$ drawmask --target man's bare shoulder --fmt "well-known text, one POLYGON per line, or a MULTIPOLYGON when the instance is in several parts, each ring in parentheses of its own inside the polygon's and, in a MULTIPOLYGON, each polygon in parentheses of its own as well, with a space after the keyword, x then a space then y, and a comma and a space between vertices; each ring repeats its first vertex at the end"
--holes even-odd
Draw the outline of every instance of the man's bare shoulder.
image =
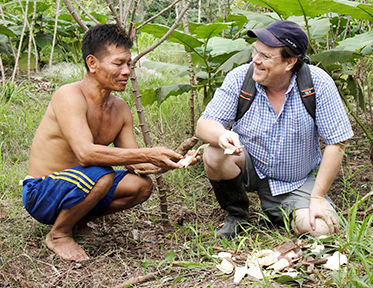
POLYGON ((55 93, 52 98, 52 101, 58 101, 56 102, 62 101, 66 101, 70 99, 73 100, 80 101, 84 100, 84 93, 82 89, 81 84, 80 82, 76 82, 72 83, 66 84, 57 89, 55 93))

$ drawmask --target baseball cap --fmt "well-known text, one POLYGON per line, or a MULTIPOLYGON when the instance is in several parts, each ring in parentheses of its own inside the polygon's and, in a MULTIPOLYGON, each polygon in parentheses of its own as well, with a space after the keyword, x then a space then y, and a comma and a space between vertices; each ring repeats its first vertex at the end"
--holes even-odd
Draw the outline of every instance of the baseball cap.
POLYGON ((247 34, 250 37, 257 38, 266 45, 272 47, 281 47, 286 46, 293 50, 296 54, 305 57, 306 51, 308 47, 309 41, 307 36, 301 26, 294 22, 287 20, 281 20, 270 23, 266 28, 260 29, 253 29, 248 31, 247 34))

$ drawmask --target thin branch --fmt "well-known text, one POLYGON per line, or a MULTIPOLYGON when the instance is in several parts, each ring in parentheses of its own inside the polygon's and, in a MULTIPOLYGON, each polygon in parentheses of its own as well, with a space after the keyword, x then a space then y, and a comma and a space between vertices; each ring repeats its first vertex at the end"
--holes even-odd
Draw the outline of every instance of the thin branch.
POLYGON ((153 20, 158 17, 165 12, 169 10, 179 2, 182 0, 175 0, 175 2, 174 2, 164 9, 157 14, 153 16, 144 22, 135 29, 139 30, 140 29, 145 25, 153 20))
POLYGON ((170 28, 169 31, 154 44, 147 49, 141 52, 133 61, 133 63, 135 63, 142 57, 151 51, 152 51, 166 40, 177 27, 179 24, 184 15, 189 8, 191 4, 192 0, 189 0, 181 12, 179 16, 174 23, 170 28))
POLYGON ((123 17, 122 22, 124 30, 128 29, 127 28, 127 19, 129 14, 130 8, 132 4, 133 0, 129 0, 128 3, 127 8, 123 17))
MULTIPOLYGON (((26 0, 26 9, 24 13, 24 24, 22 30, 18 48, 17 55, 15 61, 15 63, 11 80, 12 85, 13 84, 15 79, 16 73, 18 68, 18 64, 21 51, 22 44, 25 32, 26 26, 28 21, 27 20, 28 6, 29 0, 26 0)), ((22 4, 20 0, 18 0, 20 5, 22 8, 23 11, 23 8, 22 4)))
POLYGON ((138 0, 134 0, 133 2, 134 2, 133 8, 131 13, 130 24, 128 31, 128 36, 129 34, 132 40, 134 40, 135 39, 136 29, 134 29, 134 20, 136 9, 137 11, 138 0))
POLYGON ((86 16, 87 14, 87 18, 88 17, 97 24, 101 24, 98 20, 89 13, 81 4, 78 0, 74 0, 74 2, 78 5, 79 9, 81 9, 86 16))
MULTIPOLYGON (((31 54, 31 45, 33 37, 33 30, 35 21, 36 13, 36 6, 37 2, 38 1, 34 0, 33 13, 30 30, 29 33, 28 53, 27 70, 27 75, 29 83, 31 80, 30 72, 31 60, 30 62, 31 54)), ((37 51, 36 52, 37 54, 37 51)))
POLYGON ((56 11, 55 22, 53 38, 51 50, 49 63, 49 67, 53 66, 52 65, 54 49, 56 40, 57 32, 58 21, 60 5, 60 0, 57 0, 57 6, 56 11))
POLYGON ((112 1, 110 0, 106 0, 107 3, 109 8, 110 8, 110 9, 117 24, 118 25, 121 27, 122 27, 122 24, 119 19, 115 9, 112 1))
POLYGON ((70 0, 63 0, 69 12, 74 19, 78 24, 84 31, 85 33, 88 29, 88 27, 87 26, 79 15, 76 11, 70 0))
POLYGON ((6 80, 5 79, 5 72, 1 56, 1 53, 0 55, 0 71, 2 75, 2 87, 5 87, 6 80))

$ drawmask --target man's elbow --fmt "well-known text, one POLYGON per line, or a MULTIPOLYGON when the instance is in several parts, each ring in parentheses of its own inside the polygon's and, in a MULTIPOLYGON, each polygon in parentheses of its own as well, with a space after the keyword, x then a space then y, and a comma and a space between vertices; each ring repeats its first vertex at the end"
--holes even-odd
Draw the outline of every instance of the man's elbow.
POLYGON ((80 165, 84 167, 91 166, 95 164, 93 162, 95 157, 92 156, 92 152, 91 154, 88 150, 84 149, 77 152, 75 154, 80 165))

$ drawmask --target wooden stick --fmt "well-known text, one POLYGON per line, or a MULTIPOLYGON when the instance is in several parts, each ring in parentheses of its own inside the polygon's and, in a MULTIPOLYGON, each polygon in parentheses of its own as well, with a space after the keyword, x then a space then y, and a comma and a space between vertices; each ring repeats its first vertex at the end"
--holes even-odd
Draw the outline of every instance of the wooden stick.
POLYGON ((49 62, 49 67, 53 66, 52 65, 54 49, 56 40, 57 31, 58 21, 60 5, 60 0, 57 0, 57 5, 55 18, 55 22, 53 38, 51 50, 49 62))
POLYGON ((74 19, 78 24, 84 31, 85 33, 88 29, 88 27, 87 26, 79 15, 76 11, 70 0, 63 0, 69 12, 74 19))
MULTIPOLYGON (((28 6, 29 0, 26 0, 26 9, 24 13, 24 24, 22 30, 18 48, 17 55, 15 61, 15 63, 11 80, 12 85, 13 84, 15 79, 16 73, 18 69, 18 64, 20 56, 23 39, 24 37, 27 20, 28 6)), ((22 8, 23 9, 22 3, 18 0, 20 5, 22 8)))
POLYGON ((127 21, 130 10, 130 8, 132 4, 132 1, 134 0, 129 0, 128 3, 127 8, 123 17, 122 22, 124 30, 128 29, 127 28, 127 21))
MULTIPOLYGON (((27 75, 29 83, 31 80, 30 72, 31 60, 30 62, 31 54, 31 46, 33 35, 33 30, 35 21, 36 13, 36 6, 37 2, 38 1, 34 0, 33 13, 30 30, 29 33, 28 53, 27 70, 27 75)), ((36 51, 35 51, 36 53, 38 52, 36 51)))
POLYGON ((122 27, 122 24, 119 19, 115 9, 112 1, 110 0, 106 0, 107 3, 113 15, 113 17, 115 20, 118 26, 122 27))
POLYGON ((132 40, 133 42, 135 39, 136 29, 134 29, 134 19, 137 8, 138 2, 138 0, 133 0, 134 5, 133 6, 131 14, 130 23, 128 31, 128 33, 132 40))
POLYGON ((0 71, 2 75, 2 87, 5 87, 6 80, 5 79, 5 72, 1 56, 1 53, 0 55, 0 71))

